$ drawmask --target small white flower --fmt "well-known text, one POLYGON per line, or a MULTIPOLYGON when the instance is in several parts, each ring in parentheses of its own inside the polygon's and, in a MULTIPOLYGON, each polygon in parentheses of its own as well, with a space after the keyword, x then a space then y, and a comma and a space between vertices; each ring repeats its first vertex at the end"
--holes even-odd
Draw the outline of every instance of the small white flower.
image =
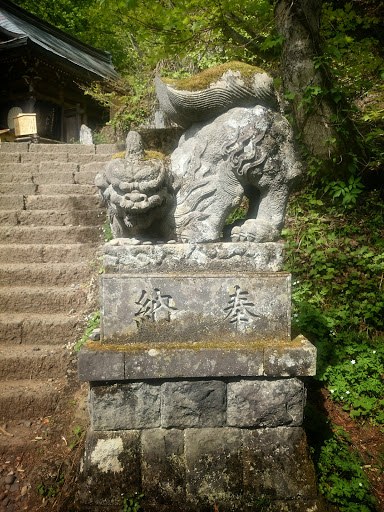
POLYGON ((359 486, 362 487, 364 485, 361 483, 359 483, 359 486))
POLYGON ((376 352, 376 350, 371 351, 373 352, 374 355, 376 352))
POLYGON ((346 391, 346 394, 350 394, 350 391, 346 391))
POLYGON ((333 393, 336 391, 333 389, 331 389, 330 392, 333 393))
POLYGON ((355 359, 351 360, 351 364, 353 364, 353 365, 357 362, 354 360, 355 359))
POLYGON ((340 399, 343 400, 343 396, 341 396, 340 399))

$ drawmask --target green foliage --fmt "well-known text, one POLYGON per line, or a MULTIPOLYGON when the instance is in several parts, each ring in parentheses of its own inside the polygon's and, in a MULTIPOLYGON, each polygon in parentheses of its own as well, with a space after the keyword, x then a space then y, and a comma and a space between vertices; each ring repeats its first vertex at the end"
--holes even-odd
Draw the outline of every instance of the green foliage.
POLYGON ((64 474, 60 473, 56 478, 54 482, 50 483, 51 484, 41 482, 38 486, 36 490, 37 494, 43 498, 48 500, 57 496, 61 494, 62 488, 65 482, 64 474))
POLYGON ((342 205, 351 207, 355 204, 358 197, 361 193, 364 188, 360 177, 356 177, 351 175, 347 182, 340 180, 330 181, 325 185, 324 190, 325 192, 329 192, 332 198, 342 198, 342 205))
POLYGON ((384 423, 384 350, 383 339, 379 339, 374 343, 365 337, 356 335, 345 335, 343 340, 339 335, 334 348, 334 363, 329 365, 325 370, 322 376, 322 380, 327 381, 329 390, 331 394, 331 398, 344 404, 343 409, 349 412, 352 418, 369 418, 373 422, 379 424, 384 423))
POLYGON ((181 60, 186 57, 196 63, 200 70, 212 65, 211 60, 215 59, 215 64, 232 60, 244 60, 254 63, 277 61, 282 39, 273 29, 273 7, 268 0, 209 0, 205 2, 198 0, 175 0, 171 2, 146 2, 127 0, 123 1, 109 0, 98 0, 103 12, 119 13, 120 21, 125 27, 128 41, 131 33, 134 37, 135 46, 142 62, 151 66, 174 56, 181 60))
POLYGON ((114 238, 113 235, 111 228, 110 222, 108 218, 109 217, 107 217, 102 229, 104 237, 104 241, 107 242, 111 241, 114 238))
POLYGON ((91 96, 101 104, 110 108, 112 115, 112 119, 107 124, 112 125, 115 129, 126 132, 138 126, 146 121, 150 115, 152 106, 154 103, 154 93, 153 76, 149 75, 144 76, 143 72, 139 77, 127 76, 115 84, 111 84, 108 80, 102 83, 98 82, 94 82, 89 86, 84 88, 85 94, 91 96))
POLYGON ((90 335, 94 329, 98 327, 100 324, 100 311, 98 311, 88 315, 87 320, 87 327, 85 332, 82 338, 76 343, 74 351, 78 352, 84 343, 88 340, 90 335))
POLYGON ((84 438, 86 431, 85 427, 81 425, 77 425, 73 430, 73 437, 70 442, 69 445, 69 449, 72 450, 77 447, 81 443, 84 438))
POLYGON ((249 206, 249 202, 248 198, 244 196, 242 201, 240 205, 228 216, 225 222, 225 225, 230 225, 237 221, 245 218, 248 211, 249 206))
POLYGON ((298 314, 303 303, 321 309, 329 328, 337 332, 350 331, 366 332, 374 337, 384 330, 384 290, 382 285, 384 268, 383 242, 384 226, 384 203, 376 192, 363 194, 354 209, 341 210, 319 198, 313 190, 296 197, 289 205, 288 216, 294 228, 282 231, 287 241, 286 256, 286 269, 294 274, 293 298, 294 313, 298 314))
POLYGON ((318 347, 318 379, 327 383, 332 399, 340 402, 353 418, 368 418, 375 423, 384 423, 384 352, 381 348, 384 330, 384 291, 383 286, 384 264, 384 204, 378 193, 365 193, 357 198, 357 207, 352 209, 341 209, 319 198, 315 191, 308 191, 291 201, 288 210, 288 219, 295 229, 286 229, 283 233, 287 240, 285 269, 293 272, 293 312, 292 325, 296 330, 305 334, 318 347))
POLYGON ((336 428, 332 437, 326 440, 320 449, 317 465, 319 474, 319 479, 318 483, 320 492, 332 503, 337 504, 341 512, 369 512, 375 510, 374 504, 374 500, 370 493, 370 487, 366 476, 362 468, 362 461, 356 453, 351 448, 351 441, 347 433, 342 428, 336 428))
POLYGON ((123 508, 122 512, 140 512, 143 510, 140 503, 144 496, 143 494, 139 494, 137 492, 128 497, 124 497, 122 494, 123 508))

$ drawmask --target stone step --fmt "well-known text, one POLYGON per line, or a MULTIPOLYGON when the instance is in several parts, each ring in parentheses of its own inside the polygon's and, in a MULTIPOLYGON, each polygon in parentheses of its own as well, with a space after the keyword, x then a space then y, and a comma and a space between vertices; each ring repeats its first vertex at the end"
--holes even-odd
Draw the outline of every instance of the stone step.
POLYGON ((96 174, 104 169, 105 163, 100 164, 102 165, 80 166, 83 167, 87 167, 87 170, 77 170, 78 166, 74 164, 60 164, 66 166, 73 165, 75 170, 69 171, 41 170, 46 168, 42 164, 35 169, 31 169, 31 166, 27 164, 9 164, 15 167, 13 168, 6 168, 4 164, 0 166, 0 183, 25 183, 48 184, 64 183, 73 184, 93 185, 96 174), (21 167, 23 165, 27 166, 25 168, 21 167))
POLYGON ((3 170, 1 168, 2 166, 0 165, 0 184, 2 184, 7 183, 5 184, 14 183, 33 183, 33 177, 32 179, 33 174, 30 172, 18 172, 16 169, 15 172, 11 171, 3 170))
POLYGON ((10 263, 0 264, 0 286, 6 285, 10 287, 23 285, 42 286, 69 286, 81 283, 86 283, 90 278, 91 268, 89 264, 83 263, 10 263))
POLYGON ((23 195, 19 194, 20 195, 10 195, 4 196, 0 194, 0 210, 23 210, 24 208, 24 199, 23 195))
MULTIPOLYGON (((60 150, 55 152, 35 153, 20 153, 20 163, 25 164, 39 165, 43 164, 73 163, 78 165, 91 163, 106 162, 110 160, 113 155, 109 154, 76 154, 65 152, 60 150)), ((11 159, 10 163, 19 163, 16 161, 11 159)), ((0 162, 8 163, 0 159, 0 162)))
POLYGON ((97 242, 101 243, 102 239, 102 232, 100 226, 81 226, 77 227, 71 226, 46 226, 44 227, 20 226, 14 227, 0 227, 0 244, 25 244, 38 243, 45 244, 86 243, 97 242))
POLYGON ((87 297, 87 289, 78 285, 71 287, 36 287, 16 286, 11 288, 5 287, 0 287, 0 302, 2 312, 17 313, 61 313, 63 314, 73 312, 80 313, 85 306, 87 297))
POLYGON ((15 211, 8 210, 0 211, 0 225, 5 226, 27 225, 32 226, 36 225, 53 226, 88 226, 103 225, 106 219, 106 212, 102 209, 96 209, 94 210, 52 211, 47 210, 15 211))
POLYGON ((71 183, 73 184, 61 183, 56 184, 43 184, 38 186, 37 192, 42 195, 56 195, 54 194, 62 195, 73 194, 90 195, 94 195, 98 193, 98 188, 94 185, 79 184, 71 183))
POLYGON ((97 262, 101 254, 100 243, 80 243, 78 244, 54 244, 50 245, 40 244, 8 244, 0 245, 0 262, 5 263, 17 263, 21 261, 24 263, 41 263, 50 262, 54 263, 67 262, 87 263, 91 261, 97 262))
POLYGON ((41 347, 32 345, 6 345, 0 344, 0 381, 9 380, 56 378, 65 377, 68 358, 69 358, 69 350, 56 345, 46 345, 41 347))
POLYGON ((29 148, 29 152, 35 154, 45 154, 56 150, 61 152, 65 152, 78 155, 81 154, 94 155, 96 151, 95 150, 95 145, 91 144, 87 145, 83 144, 74 144, 66 143, 64 144, 30 144, 29 148))
POLYGON ((8 313, 6 314, 0 314, 0 344, 29 345, 36 345, 37 341, 39 346, 47 344, 52 345, 52 344, 59 345, 73 344, 78 341, 82 337, 85 330, 85 322, 79 319, 78 315, 73 314, 69 315, 59 314, 20 313, 18 314, 8 313))
POLYGON ((40 185, 35 179, 33 182, 24 182, 2 183, 0 189, 0 195, 13 195, 17 194, 28 195, 36 194, 45 195, 56 195, 54 194, 63 195, 71 194, 90 195, 94 195, 98 193, 98 189, 95 185, 91 185, 72 183, 64 183, 44 184, 40 185))
POLYGON ((125 143, 91 145, 79 144, 34 144, 26 142, 0 142, 0 150, 1 156, 5 153, 14 153, 18 154, 22 152, 41 153, 51 152, 56 150, 61 151, 65 151, 72 154, 81 154, 112 155, 125 149, 125 143))
POLYGON ((75 182, 74 178, 75 172, 20 172, 6 171, 4 172, 0 172, 0 183, 25 183, 46 184, 74 184, 75 182))
POLYGON ((16 153, 25 152, 29 150, 29 145, 31 144, 27 142, 1 142, 0 145, 0 160, 3 155, 3 153, 16 153))
POLYGON ((38 185, 31 183, 2 183, 0 189, 0 195, 17 195, 19 194, 24 195, 28 195, 37 193, 38 185))
MULTIPOLYGON (((25 210, 84 210, 97 209, 103 206, 101 201, 98 195, 65 194, 61 195, 30 195, 25 198, 25 210)), ((19 207, 6 208, 2 208, 0 201, 0 209, 14 209, 19 207)), ((6 205, 9 203, 5 202, 3 203, 6 205)))
POLYGON ((95 178, 98 173, 103 171, 105 164, 104 164, 100 167, 100 171, 95 168, 96 169, 84 171, 86 170, 80 170, 79 172, 75 173, 74 177, 75 183, 82 184, 90 184, 94 185, 95 178))
POLYGON ((6 152, 2 152, 1 149, 1 145, 0 147, 0 165, 7 163, 13 163, 20 162, 20 156, 19 152, 14 153, 6 152))
POLYGON ((65 385, 65 380, 59 379, 52 381, 48 379, 36 380, 28 380, 27 378, 19 381, 4 381, 0 382, 0 417, 3 422, 5 421, 19 419, 29 419, 48 416, 55 411, 61 393, 62 395, 65 385))
POLYGON ((54 149, 48 152, 38 154, 34 153, 24 152, 20 153, 20 162, 22 163, 35 164, 39 164, 43 162, 60 162, 64 163, 68 162, 68 153, 59 149, 54 152, 54 149))
POLYGON ((35 173, 39 172, 39 164, 23 163, 17 162, 19 163, 3 161, 3 154, 0 153, 0 174, 15 174, 13 175, 21 174, 29 174, 31 175, 35 173))

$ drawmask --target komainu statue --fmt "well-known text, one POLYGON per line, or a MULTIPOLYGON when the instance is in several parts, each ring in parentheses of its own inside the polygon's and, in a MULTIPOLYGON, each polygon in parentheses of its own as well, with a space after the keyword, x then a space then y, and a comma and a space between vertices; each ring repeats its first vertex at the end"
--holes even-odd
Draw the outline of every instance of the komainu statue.
POLYGON ((279 240, 290 189, 300 172, 300 165, 294 155, 291 126, 279 112, 271 78, 256 68, 238 63, 230 63, 192 77, 188 91, 188 84, 169 84, 157 79, 157 90, 161 107, 172 120, 187 128, 169 162, 161 159, 145 159, 140 136, 134 131, 128 135, 126 157, 108 163, 105 170, 96 177, 96 183, 107 203, 113 233, 117 237, 133 237, 143 240, 176 240, 180 242, 211 242, 220 240, 226 218, 241 202, 245 195, 250 200, 247 218, 241 226, 235 226, 231 233, 232 241, 266 242, 279 240))

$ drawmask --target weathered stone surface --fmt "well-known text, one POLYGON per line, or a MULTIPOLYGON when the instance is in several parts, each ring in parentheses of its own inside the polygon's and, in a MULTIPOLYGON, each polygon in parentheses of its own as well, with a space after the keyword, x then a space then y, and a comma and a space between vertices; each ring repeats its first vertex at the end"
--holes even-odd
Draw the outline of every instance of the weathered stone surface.
POLYGON ((236 496, 241 493, 243 472, 242 468, 241 449, 241 429, 225 428, 218 429, 212 428, 202 428, 200 429, 186 429, 185 434, 185 451, 187 475, 187 497, 190 501, 203 502, 208 502, 212 505, 218 501, 236 501, 236 496))
MULTIPOLYGON (((108 154, 80 154, 69 152, 68 155, 68 162, 75 162, 79 164, 80 165, 86 164, 94 162, 100 162, 104 161, 105 162, 107 161, 112 157, 108 154)), ((86 148, 90 146, 80 145, 76 146, 86 148)))
MULTIPOLYGON (((91 145, 93 145, 93 136, 92 131, 89 127, 84 124, 82 124, 80 128, 80 136, 79 136, 81 145, 82 144, 91 145)), ((93 150, 94 152, 94 147, 93 150)))
POLYGON ((234 62, 230 62, 205 71, 195 77, 193 88, 183 87, 185 81, 179 85, 176 80, 172 83, 164 82, 158 75, 155 80, 157 95, 162 109, 171 120, 183 127, 187 127, 194 123, 213 118, 235 106, 252 106, 256 104, 261 104, 276 107, 277 103, 272 77, 258 68, 234 62), (201 88, 195 85, 200 83, 205 85, 201 88))
POLYGON ((183 381, 181 382, 166 382, 161 386, 162 394, 162 402, 161 419, 162 427, 167 428, 217 427, 221 427, 225 424, 226 414, 226 386, 224 382, 220 381, 183 381))
POLYGON ((115 144, 100 144, 95 146, 96 154, 104 154, 113 155, 120 152, 125 150, 125 144, 123 143, 119 143, 115 144))
POLYGON ((314 468, 309 456, 305 434, 301 427, 279 427, 270 429, 243 430, 244 493, 259 496, 266 496, 272 499, 313 499, 317 497, 316 482, 314 468))
POLYGON ((40 172, 55 172, 56 176, 64 172, 68 172, 75 173, 79 167, 77 163, 60 162, 53 159, 52 161, 47 162, 43 162, 39 164, 39 168, 40 172))
POLYGON ((24 142, 17 142, 19 143, 11 142, 1 142, 0 145, 0 152, 12 153, 16 153, 25 152, 29 150, 30 143, 24 142))
POLYGON ((86 438, 82 472, 85 477, 80 488, 81 499, 83 503, 99 505, 119 505, 121 511, 121 493, 128 497, 141 489, 140 433, 136 431, 122 432, 96 432, 89 428, 86 438))
POLYGON ((283 244, 274 242, 260 244, 248 242, 238 242, 195 244, 172 244, 134 245, 132 239, 128 238, 124 239, 120 238, 104 245, 104 253, 103 264, 107 273, 127 273, 138 270, 155 272, 186 271, 197 270, 202 271, 233 271, 234 267, 240 272, 280 271, 283 263, 283 244))
POLYGON ((68 162, 68 154, 65 150, 60 147, 59 151, 53 152, 53 149, 51 145, 50 152, 44 153, 31 152, 29 153, 21 153, 21 162, 24 163, 40 164, 42 162, 56 161, 57 162, 68 162))
POLYGON ((313 345, 300 334, 293 341, 293 351, 286 351, 280 346, 272 346, 266 347, 264 355, 264 375, 272 377, 275 376, 312 375, 316 375, 316 361, 317 351, 315 346, 313 345))
POLYGON ((78 372, 79 380, 83 381, 105 381, 124 380, 125 372, 125 355, 123 352, 101 351, 92 351, 82 348, 78 355, 78 372))
POLYGON ((261 380, 244 380, 228 383, 227 392, 227 422, 228 426, 242 427, 273 427, 285 425, 294 426, 301 425, 303 420, 303 410, 305 403, 305 397, 304 384, 297 379, 289 379, 269 380, 263 379, 261 380))
POLYGON ((109 342, 120 335, 121 341, 140 341, 148 343, 162 341, 211 341, 248 338, 252 340, 290 340, 290 274, 284 273, 213 273, 211 274, 165 274, 129 275, 104 274, 101 279, 101 298, 102 334, 109 342))
POLYGON ((124 357, 125 365, 124 378, 134 380, 140 379, 177 378, 232 377, 284 377, 288 374, 281 364, 281 376, 275 369, 279 367, 276 361, 273 374, 267 374, 264 367, 265 361, 271 371, 269 356, 272 351, 276 351, 279 358, 290 359, 289 376, 311 376, 316 374, 316 351, 309 341, 300 336, 292 341, 284 342, 263 342, 237 341, 195 342, 157 343, 149 344, 139 343, 127 345, 107 345, 112 350, 105 350, 105 346, 97 343, 88 342, 79 354, 79 379, 85 381, 93 381, 124 380, 118 374, 122 375, 120 367, 116 373, 113 365, 110 372, 108 365, 104 366, 102 362, 104 358, 92 354, 100 352, 112 355, 110 360, 115 361, 113 353, 121 353, 115 359, 120 361, 119 357, 124 357), (300 358, 304 352, 305 359, 300 358), (97 363, 93 363, 92 357, 97 363))
POLYGON ((61 152, 66 152, 76 154, 95 154, 95 147, 92 145, 87 145, 87 146, 79 144, 62 144, 55 146, 51 144, 30 144, 29 151, 32 153, 49 153, 57 149, 61 152))
POLYGON ((232 241, 270 242, 279 240, 284 221, 285 211, 290 189, 294 181, 300 173, 300 166, 294 154, 292 141, 293 135, 289 122, 278 113, 258 105, 253 108, 234 108, 216 118, 205 123, 192 125, 180 139, 178 147, 172 154, 171 165, 176 193, 176 205, 174 216, 176 239, 185 242, 207 242, 219 240, 226 218, 240 203, 246 188, 251 207, 248 212, 248 218, 242 225, 233 227, 231 234, 232 241))
MULTIPOLYGON (((157 347, 126 353, 125 358, 125 374, 127 379, 179 378, 219 377, 226 376, 234 377, 239 376, 263 376, 263 349, 255 343, 250 346, 237 344, 235 349, 229 341, 226 345, 218 342, 217 347, 204 346, 204 342, 198 343, 184 344, 185 348, 178 347, 172 348, 157 347)), ((80 380, 91 380, 86 378, 80 380)))
POLYGON ((145 495, 146 501, 158 506, 163 504, 176 503, 182 504, 185 500, 185 486, 186 472, 184 456, 184 431, 173 429, 169 430, 165 429, 149 429, 142 432, 141 437, 142 463, 141 467, 142 481, 142 485, 145 490, 145 495))
POLYGON ((285 211, 291 186, 301 171, 300 165, 294 154, 292 139, 294 134, 288 122, 280 113, 258 105, 251 108, 234 108, 216 118, 206 122, 192 125, 180 139, 178 147, 171 156, 171 169, 162 158, 144 159, 142 137, 136 132, 129 132, 127 139, 127 150, 125 158, 115 159, 107 164, 104 171, 96 176, 95 182, 107 205, 113 236, 118 237, 135 237, 141 240, 176 240, 183 243, 202 243, 219 241, 224 231, 224 224, 229 214, 239 206, 246 191, 250 202, 248 217, 241 226, 234 226, 230 235, 232 241, 268 242, 278 241, 284 221, 285 211))
POLYGON ((153 428, 160 427, 160 386, 155 384, 149 384, 142 382, 132 383, 96 386, 91 387, 89 399, 89 407, 92 424, 94 430, 115 430, 153 428))
POLYGON ((7 162, 14 163, 19 162, 20 158, 20 156, 18 152, 12 153, 6 153, 2 151, 1 150, 1 145, 0 148, 0 152, 2 153, 0 161, 1 164, 9 163, 7 162))
POLYGON ((161 220, 171 208, 173 200, 173 193, 171 187, 171 179, 164 160, 157 158, 145 159, 144 149, 140 135, 136 132, 130 131, 127 138, 125 158, 112 159, 105 167, 104 171, 96 176, 95 183, 99 188, 101 197, 106 201, 112 232, 115 237, 128 237, 146 234, 150 237, 155 236, 166 236, 167 231, 163 231, 161 220))

